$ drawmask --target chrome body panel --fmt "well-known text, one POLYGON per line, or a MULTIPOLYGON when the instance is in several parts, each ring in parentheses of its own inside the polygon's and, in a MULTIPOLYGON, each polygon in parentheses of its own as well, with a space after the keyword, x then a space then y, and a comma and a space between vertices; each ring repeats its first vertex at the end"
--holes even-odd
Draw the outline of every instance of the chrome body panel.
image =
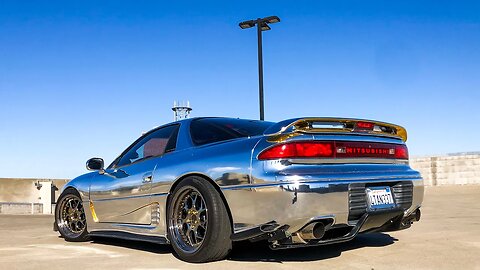
POLYGON ((151 206, 151 182, 144 182, 143 176, 147 174, 153 174, 158 161, 154 159, 149 159, 140 163, 134 164, 127 167, 115 169, 107 169, 105 173, 95 175, 90 186, 90 201, 94 202, 95 210, 100 222, 118 223, 141 224, 146 225, 152 223, 151 206))
MULTIPOLYGON (((391 185, 401 181, 413 182, 413 195, 411 207, 405 209, 405 215, 410 214, 421 206, 423 199, 423 181, 419 173, 409 167, 408 162, 395 160, 365 163, 363 159, 333 160, 286 160, 260 161, 256 158, 262 150, 274 144, 268 137, 263 135, 226 141, 195 147, 190 137, 189 126, 192 119, 179 121, 180 125, 176 150, 158 157, 150 158, 124 168, 107 169, 105 175, 94 172, 83 175, 69 182, 64 188, 74 188, 80 192, 87 214, 88 232, 123 232, 149 236, 157 236, 167 240, 166 215, 168 197, 177 182, 190 175, 200 175, 211 181, 220 191, 231 214, 234 233, 274 221, 279 224, 289 224, 288 232, 293 234, 311 221, 327 216, 334 219, 334 225, 344 224, 354 226, 358 220, 349 220, 349 185, 353 183, 375 184, 380 183, 391 185), (147 173, 151 173, 151 180, 145 183, 142 178, 147 173), (99 220, 93 217, 95 212, 99 220)), ((304 134, 285 139, 288 141, 301 140, 332 140, 373 142, 403 144, 401 139, 388 137, 335 134, 325 135, 304 134)))

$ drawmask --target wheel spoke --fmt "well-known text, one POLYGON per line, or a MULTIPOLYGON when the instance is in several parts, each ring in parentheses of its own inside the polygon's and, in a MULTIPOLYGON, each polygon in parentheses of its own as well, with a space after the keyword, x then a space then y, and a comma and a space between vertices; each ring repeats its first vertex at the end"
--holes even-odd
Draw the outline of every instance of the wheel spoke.
POLYGON ((79 205, 80 207, 80 201, 76 200, 74 201, 76 202, 75 209, 80 210, 79 205))
POLYGON ((198 232, 199 227, 195 227, 194 232, 195 239, 196 239, 200 240, 197 242, 202 242, 203 240, 203 236, 200 236, 198 232))
POLYGON ((79 219, 78 222, 81 223, 82 227, 85 225, 85 220, 83 219, 79 219))
POLYGON ((75 230, 76 231, 77 231, 79 226, 78 225, 78 220, 74 220, 76 221, 73 221, 73 227, 75 230))
POLYGON ((198 197, 199 196, 195 193, 192 193, 192 205, 191 209, 196 209, 196 205, 198 197))
POLYGON ((187 240, 191 246, 192 244, 193 246, 193 240, 191 236, 192 234, 192 230, 189 224, 186 232, 186 236, 187 240))
POLYGON ((191 195, 188 195, 186 199, 187 203, 188 201, 187 207, 188 205, 188 210, 192 209, 194 203, 193 198, 191 195))
POLYGON ((74 222, 72 219, 69 219, 67 222, 68 225, 71 230, 73 230, 73 226, 74 222))
POLYGON ((200 202, 200 206, 198 210, 199 213, 201 213, 205 211, 206 210, 205 203, 203 199, 203 197, 200 202))
POLYGON ((183 218, 182 218, 180 222, 182 225, 184 224, 188 225, 187 218, 187 217, 183 218))

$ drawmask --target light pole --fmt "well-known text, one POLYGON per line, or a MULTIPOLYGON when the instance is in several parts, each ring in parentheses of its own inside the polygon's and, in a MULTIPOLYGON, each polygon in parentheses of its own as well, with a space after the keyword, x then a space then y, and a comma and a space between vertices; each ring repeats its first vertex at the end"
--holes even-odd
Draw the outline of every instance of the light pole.
POLYGON ((270 16, 263 18, 257 18, 256 20, 252 20, 246 21, 239 23, 240 28, 245 29, 257 26, 258 51, 258 62, 259 84, 259 94, 260 116, 260 120, 264 120, 264 100, 263 77, 263 66, 262 43, 262 31, 272 30, 268 24, 280 22, 280 18, 276 16, 270 16))

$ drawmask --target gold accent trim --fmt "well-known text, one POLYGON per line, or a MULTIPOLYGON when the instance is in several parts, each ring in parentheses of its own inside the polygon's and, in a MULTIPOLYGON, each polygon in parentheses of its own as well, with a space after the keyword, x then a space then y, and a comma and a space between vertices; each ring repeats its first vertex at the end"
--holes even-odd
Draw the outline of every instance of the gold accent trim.
POLYGON ((276 142, 274 143, 282 142, 288 139, 294 137, 302 135, 299 133, 287 133, 285 134, 273 135, 268 138, 268 141, 271 142, 276 142))
POLYGON ((98 217, 97 216, 95 211, 93 202, 91 201, 89 202, 89 206, 92 216, 92 217, 94 221, 94 222, 98 223, 99 221, 98 217))
POLYGON ((344 118, 301 118, 283 127, 277 132, 272 134, 268 134, 270 137, 269 141, 279 142, 295 136, 295 133, 349 133, 356 132, 354 128, 357 122, 367 122, 372 123, 377 126, 392 128, 395 132, 395 134, 379 131, 362 131, 357 133, 361 134, 364 133, 392 137, 401 138, 405 143, 407 140, 407 132, 405 128, 401 126, 383 122, 371 120, 354 119, 344 118), (330 123, 341 123, 345 126, 342 128, 315 128, 310 124, 315 122, 330 123), (293 127, 295 131, 285 133, 285 131, 293 127))

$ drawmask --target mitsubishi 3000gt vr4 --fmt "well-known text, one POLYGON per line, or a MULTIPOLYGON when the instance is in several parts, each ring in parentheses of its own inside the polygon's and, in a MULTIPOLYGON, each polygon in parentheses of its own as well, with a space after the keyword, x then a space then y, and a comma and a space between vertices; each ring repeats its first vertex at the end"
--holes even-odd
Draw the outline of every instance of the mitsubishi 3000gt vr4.
POLYGON ((281 249, 332 244, 351 240, 360 233, 393 231, 407 228, 420 219, 420 209, 424 194, 423 180, 418 172, 411 169, 406 145, 407 133, 402 126, 377 121, 339 118, 299 118, 286 120, 276 123, 264 121, 211 117, 181 120, 158 127, 144 134, 132 144, 106 168, 102 158, 91 158, 85 165, 91 172, 73 179, 64 187, 56 205, 54 226, 66 241, 85 241, 94 236, 139 240, 171 245, 180 259, 190 262, 203 262, 220 260, 228 256, 234 241, 265 241, 273 249, 281 249))

